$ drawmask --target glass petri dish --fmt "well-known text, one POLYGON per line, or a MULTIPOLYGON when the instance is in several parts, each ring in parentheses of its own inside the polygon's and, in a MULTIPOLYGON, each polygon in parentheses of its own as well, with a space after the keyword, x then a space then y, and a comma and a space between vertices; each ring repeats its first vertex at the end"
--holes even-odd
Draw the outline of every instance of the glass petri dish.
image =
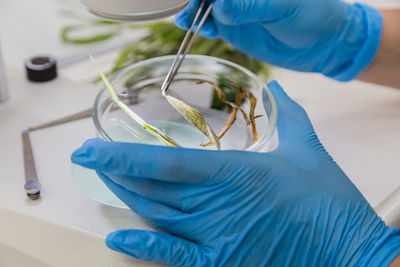
MULTIPOLYGON (((217 134, 224 126, 231 111, 230 107, 220 101, 211 83, 217 83, 223 90, 228 97, 234 98, 239 87, 246 87, 257 99, 255 115, 260 117, 256 119, 256 127, 259 138, 255 143, 253 137, 252 127, 246 124, 242 114, 238 111, 236 121, 230 129, 221 140, 221 150, 237 150, 259 152, 269 152, 276 144, 276 138, 272 138, 275 132, 277 113, 276 103, 272 94, 264 82, 250 71, 234 63, 214 57, 195 55, 188 55, 171 85, 168 92, 196 109, 201 113, 217 134), (262 93, 264 89, 268 95, 264 107, 262 93)), ((165 78, 174 59, 173 55, 146 60, 132 65, 124 69, 110 79, 111 84, 121 99, 136 113, 147 122, 161 130, 176 141, 183 147, 199 149, 217 149, 212 146, 204 147, 200 146, 210 141, 201 132, 187 122, 168 102, 162 95, 160 91, 161 85, 165 78)), ((96 97, 93 109, 93 119, 97 135, 107 141, 130 142, 157 145, 164 145, 157 138, 147 132, 111 101, 107 90, 104 86, 96 97)), ((114 197, 102 183, 95 173, 73 165, 72 172, 76 185, 89 197, 107 205, 126 208, 124 204, 114 197), (99 190, 100 183, 104 188, 99 190)), ((250 109, 250 100, 247 95, 240 107, 248 113, 250 109)))

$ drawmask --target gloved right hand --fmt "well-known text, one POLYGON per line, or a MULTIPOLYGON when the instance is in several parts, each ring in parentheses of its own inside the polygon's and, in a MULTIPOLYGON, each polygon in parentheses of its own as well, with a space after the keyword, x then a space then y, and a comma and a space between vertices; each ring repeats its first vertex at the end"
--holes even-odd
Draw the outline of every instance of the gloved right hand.
MULTIPOLYGON (((337 0, 214 0, 211 16, 201 30, 200 34, 209 38, 219 37, 246 53, 260 60, 282 67, 300 71, 317 72, 338 80, 347 81, 354 79, 372 62, 378 49, 383 25, 381 15, 377 10, 361 4, 350 4, 337 0)), ((189 7, 176 16, 176 25, 187 30, 190 27, 199 5, 199 0, 191 0, 189 7)))

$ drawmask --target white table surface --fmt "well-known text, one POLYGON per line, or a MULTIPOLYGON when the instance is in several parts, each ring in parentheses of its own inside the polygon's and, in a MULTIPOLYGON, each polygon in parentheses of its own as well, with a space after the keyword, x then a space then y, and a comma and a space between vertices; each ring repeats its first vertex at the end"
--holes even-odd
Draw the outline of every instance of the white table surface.
MULTIPOLYGON (((28 200, 23 189, 24 179, 21 132, 25 128, 65 116, 90 107, 99 88, 87 80, 94 72, 87 61, 72 67, 60 69, 59 78, 51 82, 40 84, 26 82, 22 61, 28 56, 39 53, 49 53, 60 58, 88 52, 97 47, 80 48, 63 45, 59 40, 59 28, 72 20, 57 13, 61 9, 80 10, 80 6, 73 1, 39 0, 32 1, 8 0, 0 2, 0 39, 5 59, 11 100, 0 105, 0 168, 2 188, 0 198, 0 266, 6 266, 5 254, 10 260, 14 254, 7 249, 14 249, 32 257, 30 266, 141 266, 146 264, 108 250, 104 244, 104 239, 108 232, 123 228, 151 229, 144 221, 130 211, 104 206, 86 197, 74 185, 70 176, 70 154, 85 140, 95 136, 91 118, 32 133, 31 137, 38 174, 43 187, 41 200, 35 201, 28 200)), ((374 207, 384 207, 383 201, 400 186, 400 169, 398 152, 400 148, 400 90, 392 89, 355 82, 344 84, 329 80, 318 75, 276 70, 274 75, 290 95, 303 105, 309 114, 317 132, 327 149, 374 207)), ((390 199, 391 206, 378 210, 395 226, 400 226, 400 213, 391 207, 399 202, 400 196, 394 195, 390 199)), ((110 65, 115 52, 100 58, 102 66, 110 65)))

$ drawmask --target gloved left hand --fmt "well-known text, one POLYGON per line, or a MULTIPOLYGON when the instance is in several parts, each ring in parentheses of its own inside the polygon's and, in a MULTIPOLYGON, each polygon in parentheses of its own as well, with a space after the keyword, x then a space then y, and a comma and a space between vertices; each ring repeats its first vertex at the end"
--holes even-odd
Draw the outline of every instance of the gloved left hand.
POLYGON ((387 266, 400 252, 400 234, 398 230, 387 228, 361 194, 321 145, 304 110, 289 98, 275 82, 269 85, 273 92, 279 107, 278 115, 279 147, 271 153, 261 153, 234 151, 210 151, 120 143, 109 143, 98 139, 90 140, 74 153, 72 158, 74 162, 96 170, 103 182, 134 211, 155 226, 171 234, 139 230, 122 230, 109 234, 105 243, 111 248, 139 259, 178 266, 387 266))

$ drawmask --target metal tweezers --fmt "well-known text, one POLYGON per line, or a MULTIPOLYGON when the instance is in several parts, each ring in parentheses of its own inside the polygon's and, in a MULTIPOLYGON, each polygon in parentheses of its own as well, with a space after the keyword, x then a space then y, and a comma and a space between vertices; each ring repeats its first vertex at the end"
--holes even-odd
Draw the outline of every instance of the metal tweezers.
POLYGON ((191 26, 187 32, 181 45, 170 69, 164 81, 161 89, 164 94, 169 87, 176 75, 184 60, 186 56, 189 52, 193 44, 198 33, 205 22, 212 9, 212 4, 207 1, 202 1, 199 7, 195 17, 191 26), (191 35, 195 26, 199 20, 202 13, 207 4, 208 6, 195 31, 191 37, 191 35))

